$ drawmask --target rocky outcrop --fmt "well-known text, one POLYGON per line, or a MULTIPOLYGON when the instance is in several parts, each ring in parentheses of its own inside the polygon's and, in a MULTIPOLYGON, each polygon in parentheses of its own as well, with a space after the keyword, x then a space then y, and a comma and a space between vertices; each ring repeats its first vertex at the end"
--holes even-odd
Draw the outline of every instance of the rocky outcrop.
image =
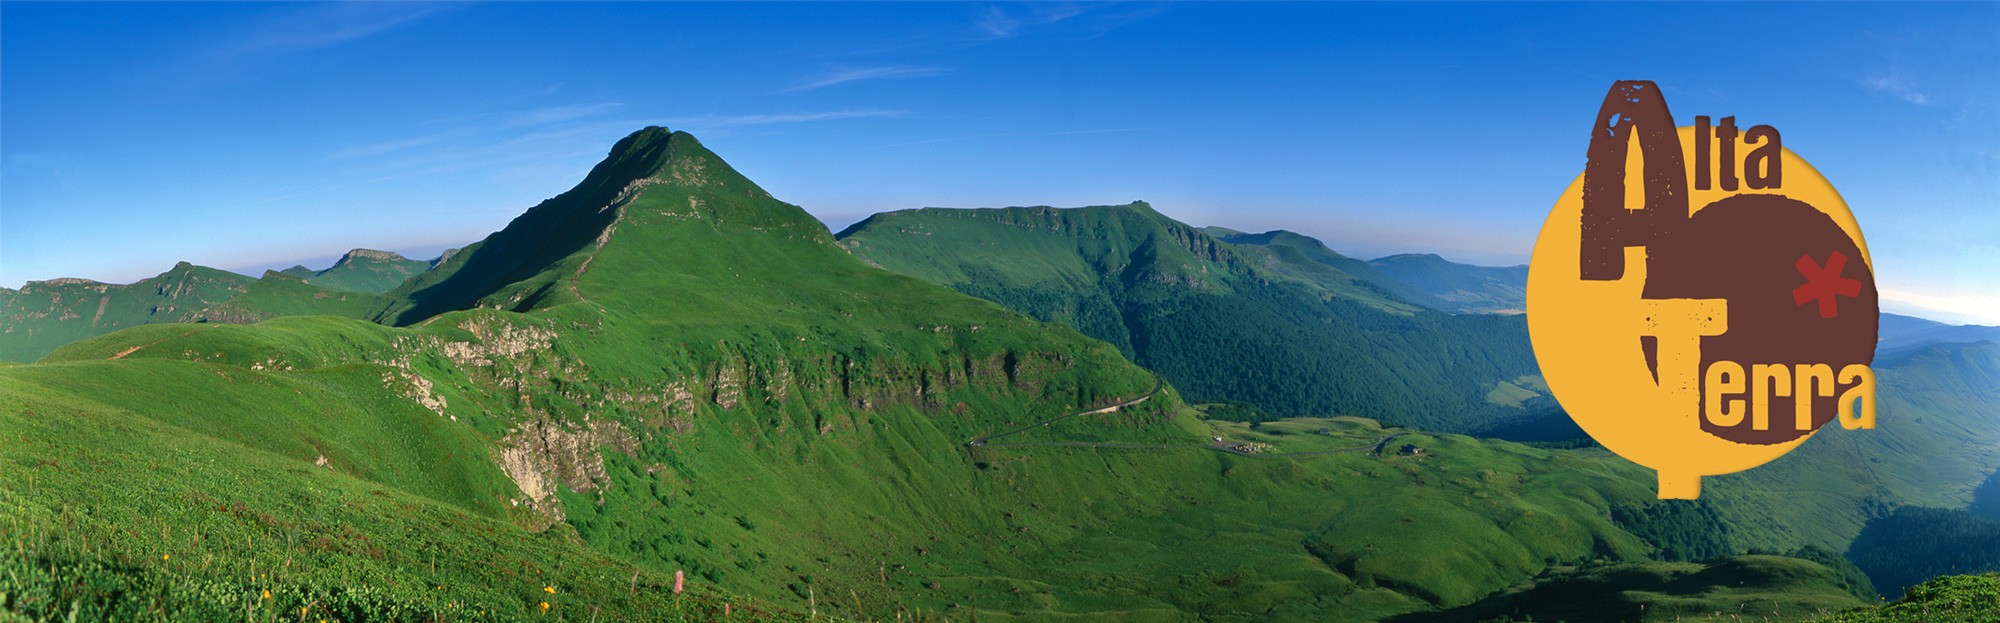
MULTIPOLYGON (((1075 365, 1070 355, 1008 351, 984 357, 962 356, 920 365, 889 358, 858 359, 846 353, 759 353, 731 348, 721 360, 712 360, 695 371, 644 385, 603 388, 599 398, 580 406, 593 413, 608 407, 644 428, 678 434, 690 433, 701 414, 776 407, 788 403, 802 402, 818 412, 876 412, 896 406, 940 414, 957 406, 949 393, 969 388, 998 393, 1040 394, 1052 380, 1075 365)), ((822 422, 821 435, 837 426, 822 422)))
POLYGON ((558 424, 543 417, 523 423, 499 443, 498 460, 503 472, 514 481, 523 495, 513 502, 518 507, 524 506, 545 522, 539 528, 564 520, 565 514, 557 497, 558 487, 565 487, 574 492, 598 492, 609 483, 601 453, 606 447, 630 455, 637 451, 639 440, 614 421, 594 420, 575 425, 558 424))
MULTIPOLYGON (((47 286, 64 286, 73 285, 96 286, 106 286, 111 285, 89 279, 81 278, 64 278, 59 278, 42 281, 29 281, 26 286, 44 285, 47 286)), ((30 289, 24 286, 24 290, 30 289)))
POLYGON ((358 260, 366 260, 382 262, 407 262, 412 261, 395 252, 356 248, 345 253, 334 265, 336 267, 352 263, 358 260))
POLYGON ((442 345, 442 351, 457 364, 479 366, 491 365, 495 360, 511 358, 525 353, 548 349, 556 334, 550 330, 532 326, 518 326, 514 323, 467 320, 458 326, 478 338, 478 342, 447 342, 442 345))
POLYGON ((384 386, 441 416, 448 416, 456 422, 457 417, 447 414, 448 401, 443 397, 435 393, 433 382, 421 375, 406 371, 398 375, 386 373, 383 377, 384 386))

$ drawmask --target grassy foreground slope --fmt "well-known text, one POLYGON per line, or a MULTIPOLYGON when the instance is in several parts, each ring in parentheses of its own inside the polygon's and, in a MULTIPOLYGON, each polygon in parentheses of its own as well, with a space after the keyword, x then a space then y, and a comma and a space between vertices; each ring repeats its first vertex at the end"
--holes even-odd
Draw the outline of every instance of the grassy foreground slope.
POLYGON ((203 347, 191 360, 164 358, 85 359, 73 348, 63 362, 0 368, 0 540, 0 619, 10 612, 36 620, 468 620, 517 620, 535 617, 675 620, 658 613, 685 613, 694 621, 728 603, 753 606, 703 585, 679 600, 667 588, 672 578, 584 547, 566 529, 532 533, 510 518, 513 486, 491 461, 486 440, 394 392, 383 392, 383 366, 333 362, 390 331, 354 320, 304 317, 253 326, 153 325, 119 334, 203 347), (278 364, 253 342, 269 331, 336 334, 355 344, 326 343, 317 361, 300 356, 278 364))
POLYGON ((1828 617, 1816 619, 1814 623, 1928 623, 1946 621, 2000 621, 2000 574, 1989 574, 1945 576, 1933 579, 1912 588, 1904 598, 1880 607, 1856 608, 1828 617))
POLYGON ((1136 203, 1072 209, 1030 208, 959 210, 930 208, 877 214, 841 233, 842 242, 858 256, 891 270, 943 284, 1044 320, 1062 322, 1114 345, 1198 401, 1244 401, 1276 415, 1358 415, 1401 424, 1459 433, 1493 428, 1524 410, 1490 401, 1487 395, 1501 384, 1536 373, 1521 317, 1425 313, 1359 278, 1281 247, 1231 245, 1136 203))

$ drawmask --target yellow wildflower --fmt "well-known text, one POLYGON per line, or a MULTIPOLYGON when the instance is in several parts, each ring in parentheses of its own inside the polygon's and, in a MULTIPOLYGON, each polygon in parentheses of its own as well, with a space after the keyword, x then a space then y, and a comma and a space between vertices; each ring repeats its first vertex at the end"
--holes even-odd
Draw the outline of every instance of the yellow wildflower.
POLYGON ((549 610, 550 606, 549 602, 543 601, 539 605, 541 611, 545 612, 549 610))
POLYGON ((170 554, 163 554, 162 557, 162 561, 166 561, 170 559, 170 554))
POLYGON ((552 586, 546 586, 544 589, 545 593, 552 594, 556 593, 556 589, 552 586))
POLYGON ((262 593, 262 598, 265 600, 271 600, 272 596, 269 590, 265 589, 262 593))

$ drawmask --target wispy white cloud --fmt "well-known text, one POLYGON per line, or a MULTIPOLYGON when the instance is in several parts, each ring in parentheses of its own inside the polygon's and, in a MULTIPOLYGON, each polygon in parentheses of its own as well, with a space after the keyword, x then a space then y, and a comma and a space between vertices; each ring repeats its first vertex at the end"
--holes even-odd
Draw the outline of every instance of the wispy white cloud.
POLYGON ((1909 103, 1921 106, 1931 105, 1937 103, 1935 98, 1923 91, 1919 90, 1914 83, 1895 72, 1878 72, 1860 80, 1862 86, 1871 92, 1888 95, 1909 103))
POLYGON ((515 96, 514 99, 527 99, 531 98, 552 96, 560 92, 566 84, 563 82, 556 82, 540 89, 525 92, 515 96))
POLYGON ((248 32, 230 38, 214 50, 218 55, 227 57, 271 53, 295 52, 325 47, 361 39, 402 26, 443 10, 445 6, 392 2, 343 2, 308 5, 275 14, 252 26, 248 32))
POLYGON ((991 39, 1004 39, 1020 33, 1024 28, 1055 23, 1081 15, 1084 10, 1075 4, 1066 3, 1054 4, 1024 3, 1014 6, 990 6, 976 22, 976 26, 991 39))
MULTIPOLYGON (((275 190, 264 202, 283 202, 303 197, 405 179, 485 171, 534 170, 556 182, 581 174, 571 168, 588 165, 613 139, 645 125, 661 123, 661 119, 609 114, 625 106, 619 102, 600 102, 473 114, 435 122, 446 125, 442 130, 405 138, 394 138, 347 147, 327 155, 329 160, 343 161, 354 167, 348 177, 275 190), (570 163, 574 166, 548 168, 550 162, 570 163)), ((710 131, 851 119, 900 117, 906 111, 881 109, 838 110, 738 115, 664 117, 676 129, 710 131)))
POLYGON ((1069 130, 1061 131, 988 133, 947 137, 889 144, 881 146, 889 148, 999 138, 1047 137, 1140 132, 1148 131, 1143 128, 1109 128, 1103 129, 1069 130))
POLYGON ((477 122, 428 136, 359 146, 339 152, 329 157, 352 159, 354 167, 339 180, 327 180, 276 190, 262 202, 282 202, 308 196, 414 178, 509 170, 552 162, 565 162, 585 166, 591 156, 600 156, 610 140, 645 124, 643 120, 605 119, 545 124, 537 128, 504 130, 477 122))
POLYGON ((337 151, 329 156, 332 159, 341 160, 379 156, 429 144, 447 136, 443 133, 411 138, 385 141, 355 146, 337 151))
POLYGON ((903 58, 907 55, 933 53, 991 45, 1034 32, 1037 28, 1061 24, 1069 36, 1084 38, 1094 38, 1131 24, 1151 18, 1170 10, 1167 3, 1094 3, 1090 4, 1017 2, 981 6, 968 13, 968 20, 955 27, 929 27, 898 37, 891 37, 872 42, 866 46, 830 55, 849 58, 903 58))
POLYGON ((454 11, 458 5, 405 2, 342 2, 311 4, 272 4, 254 20, 200 33, 187 49, 146 59, 119 75, 137 99, 174 99, 198 94, 212 87, 251 78, 260 73, 283 67, 298 55, 354 43, 413 24, 432 16, 454 11))
POLYGON ((936 67, 900 65, 838 69, 784 90, 784 92, 795 92, 812 90, 860 81, 911 78, 934 76, 945 73, 944 69, 936 67))
POLYGON ((504 128, 515 128, 530 127, 594 117, 618 108, 624 104, 617 102, 602 102, 604 103, 583 104, 549 107, 517 112, 512 114, 499 125, 504 128))
POLYGON ((884 109, 852 109, 846 110, 738 115, 709 116, 681 118, 681 122, 684 127, 700 129, 716 129, 781 124, 790 124, 849 119, 898 117, 906 115, 907 111, 884 109))
POLYGON ((493 131, 532 129, 595 118, 622 107, 620 102, 597 102, 565 105, 519 110, 482 113, 455 117, 437 122, 453 124, 449 129, 413 137, 385 140, 353 146, 336 151, 327 157, 333 160, 362 159, 389 155, 435 144, 462 143, 493 131))

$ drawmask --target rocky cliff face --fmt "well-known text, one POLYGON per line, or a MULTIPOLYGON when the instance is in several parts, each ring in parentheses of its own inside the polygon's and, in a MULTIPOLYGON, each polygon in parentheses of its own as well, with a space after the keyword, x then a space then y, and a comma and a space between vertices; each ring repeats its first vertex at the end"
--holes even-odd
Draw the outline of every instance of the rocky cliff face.
POLYGON ((336 266, 352 263, 358 260, 369 260, 381 262, 403 262, 412 261, 399 254, 399 253, 361 248, 356 248, 345 253, 341 259, 336 262, 336 266))
POLYGON ((565 425, 545 419, 535 419, 524 423, 498 443, 498 461, 503 472, 518 485, 523 495, 512 503, 533 513, 527 523, 532 528, 541 529, 565 519, 563 508, 556 496, 559 486, 581 493, 598 493, 601 501, 602 490, 609 482, 601 452, 614 451, 630 456, 636 452, 639 441, 615 421, 597 420, 565 425))

